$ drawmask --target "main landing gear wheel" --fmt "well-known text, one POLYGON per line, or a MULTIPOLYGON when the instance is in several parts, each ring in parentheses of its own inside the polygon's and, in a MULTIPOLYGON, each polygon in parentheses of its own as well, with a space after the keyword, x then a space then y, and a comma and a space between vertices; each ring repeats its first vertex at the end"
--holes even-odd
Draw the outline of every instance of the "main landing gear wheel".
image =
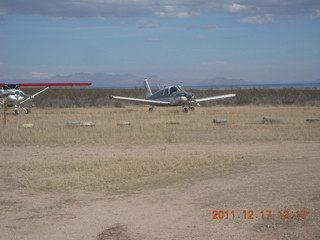
POLYGON ((30 114, 31 110, 28 108, 26 108, 22 107, 22 108, 25 112, 25 114, 30 114))
POLYGON ((183 112, 188 113, 188 110, 190 110, 186 107, 184 107, 183 110, 183 112))

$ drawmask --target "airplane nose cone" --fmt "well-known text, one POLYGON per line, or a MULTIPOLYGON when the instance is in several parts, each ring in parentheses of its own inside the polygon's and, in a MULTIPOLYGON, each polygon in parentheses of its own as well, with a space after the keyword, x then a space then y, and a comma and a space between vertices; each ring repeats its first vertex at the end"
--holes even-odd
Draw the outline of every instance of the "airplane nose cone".
POLYGON ((188 102, 188 98, 185 96, 180 96, 176 98, 173 100, 173 105, 182 105, 187 103, 188 102))
POLYGON ((12 101, 14 101, 18 102, 23 100, 25 98, 23 96, 15 95, 9 95, 8 99, 12 101))
POLYGON ((180 98, 181 102, 185 103, 188 102, 188 98, 185 96, 181 96, 181 100, 180 98))

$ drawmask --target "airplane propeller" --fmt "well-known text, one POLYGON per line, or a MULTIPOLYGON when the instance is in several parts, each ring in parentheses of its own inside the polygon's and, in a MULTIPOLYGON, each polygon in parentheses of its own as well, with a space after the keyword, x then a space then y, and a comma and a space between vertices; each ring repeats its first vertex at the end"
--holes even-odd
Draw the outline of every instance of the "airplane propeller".
POLYGON ((188 97, 188 101, 189 109, 194 110, 194 107, 199 106, 201 105, 198 103, 197 104, 196 98, 195 100, 193 93, 192 95, 188 97))

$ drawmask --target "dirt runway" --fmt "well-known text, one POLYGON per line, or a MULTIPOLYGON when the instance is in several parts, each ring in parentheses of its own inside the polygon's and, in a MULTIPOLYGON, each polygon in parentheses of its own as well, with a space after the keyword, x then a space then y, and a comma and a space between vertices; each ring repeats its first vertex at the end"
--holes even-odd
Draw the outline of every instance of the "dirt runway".
MULTIPOLYGON (((194 145, 189 147, 196 148, 200 151, 215 151, 220 152, 235 151, 240 152, 243 157, 226 172, 218 172, 205 179, 180 182, 157 188, 146 189, 126 194, 108 196, 101 193, 80 191, 76 192, 42 193, 32 193, 22 190, 8 191, 5 181, 1 181, 1 199, 0 239, 49 240, 63 239, 68 240, 145 239, 277 239, 281 240, 320 239, 320 218, 319 214, 320 204, 320 142, 284 142, 282 143, 260 143, 249 145, 234 144, 210 145, 194 145), (248 163, 242 166, 242 160, 248 163)), ((35 151, 34 146, 11 149, 17 157, 25 155, 27 151, 35 151)), ((58 157, 66 152, 77 152, 77 147, 73 148, 54 147, 58 157)), ((130 153, 135 154, 145 150, 137 148, 125 149, 130 153)), ((88 148, 82 152, 96 152, 100 147, 88 148)), ((167 148, 175 151, 176 145, 168 145, 167 148)), ((100 151, 116 151, 101 147, 100 151)), ((6 152, 1 146, 1 151, 5 156, 6 152)), ((158 146, 154 146, 152 150, 157 151, 158 146)))

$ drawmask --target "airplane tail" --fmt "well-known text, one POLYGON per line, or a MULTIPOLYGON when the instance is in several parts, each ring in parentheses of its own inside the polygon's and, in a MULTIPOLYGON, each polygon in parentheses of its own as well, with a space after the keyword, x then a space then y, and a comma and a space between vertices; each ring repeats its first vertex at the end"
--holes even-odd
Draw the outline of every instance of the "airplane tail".
POLYGON ((147 80, 147 79, 144 80, 144 84, 146 95, 146 97, 148 97, 152 95, 152 92, 147 80))

